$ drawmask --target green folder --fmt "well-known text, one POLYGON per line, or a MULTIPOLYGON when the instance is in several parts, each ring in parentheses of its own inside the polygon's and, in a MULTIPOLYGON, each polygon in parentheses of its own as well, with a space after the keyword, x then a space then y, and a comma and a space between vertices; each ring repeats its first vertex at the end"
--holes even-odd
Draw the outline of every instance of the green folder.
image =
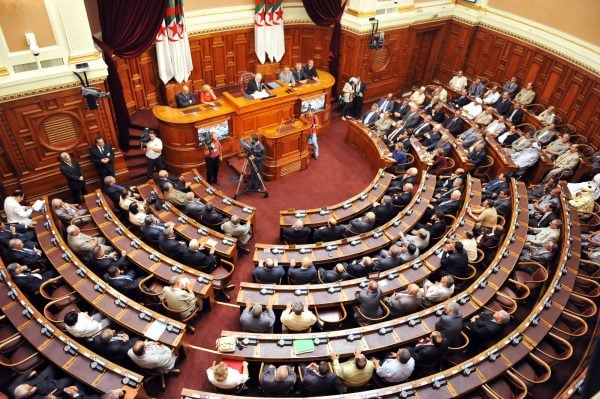
POLYGON ((296 355, 312 352, 314 351, 314 343, 312 339, 296 339, 293 343, 294 350, 296 355))

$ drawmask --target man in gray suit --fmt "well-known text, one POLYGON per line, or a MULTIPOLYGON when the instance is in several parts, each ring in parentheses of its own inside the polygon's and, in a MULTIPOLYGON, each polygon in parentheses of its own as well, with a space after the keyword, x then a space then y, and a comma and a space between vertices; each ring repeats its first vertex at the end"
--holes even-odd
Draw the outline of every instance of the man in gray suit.
POLYGON ((199 199, 195 198, 194 193, 192 192, 187 192, 185 195, 183 212, 187 215, 196 220, 199 221, 205 208, 205 204, 199 199))
POLYGON ((419 305, 421 300, 419 286, 415 284, 410 284, 404 292, 396 292, 389 297, 383 299, 390 308, 392 315, 398 317, 415 312, 419 309, 419 305))
POLYGON ((460 306, 455 302, 450 302, 445 306, 444 313, 435 325, 435 329, 441 333, 443 337, 448 342, 448 346, 457 347, 461 345, 461 333, 463 325, 462 317, 460 314, 460 306))
POLYGON ((265 367, 263 372, 259 377, 260 384, 262 388, 267 396, 283 396, 290 392, 295 385, 297 377, 292 366, 284 365, 277 367, 271 364, 265 367))
POLYGON ((384 311, 380 304, 380 301, 382 297, 382 293, 378 286, 378 282, 375 280, 370 280, 366 289, 362 290, 358 289, 355 296, 357 302, 361 313, 355 312, 354 316, 357 322, 367 322, 361 315, 361 314, 368 318, 378 318, 382 316, 384 311))
POLYGON ((369 231, 373 229, 376 221, 376 216, 374 212, 368 212, 362 217, 356 218, 352 220, 349 224, 345 225, 347 231, 346 235, 354 235, 364 233, 369 231))
POLYGON ((261 304, 254 304, 248 299, 246 302, 246 306, 240 317, 240 323, 244 332, 257 333, 273 333, 273 326, 276 319, 273 309, 272 302, 272 297, 269 297, 265 310, 261 304))

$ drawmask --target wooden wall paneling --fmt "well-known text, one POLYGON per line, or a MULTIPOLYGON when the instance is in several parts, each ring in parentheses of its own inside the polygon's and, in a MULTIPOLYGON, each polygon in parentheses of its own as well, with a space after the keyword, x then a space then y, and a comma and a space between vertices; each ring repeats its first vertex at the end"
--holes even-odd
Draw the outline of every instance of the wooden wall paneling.
MULTIPOLYGON (((64 151, 69 152, 83 167, 87 185, 95 189, 99 184, 97 172, 89 160, 89 150, 96 136, 102 136, 115 147, 115 166, 119 179, 129 179, 129 174, 118 145, 113 125, 112 111, 108 100, 100 100, 98 110, 89 110, 85 108, 80 88, 71 89, 29 97, 3 103, 0 109, 1 131, 0 146, 5 155, 0 162, 0 172, 3 178, 2 184, 5 192, 11 192, 18 188, 23 189, 29 197, 45 194, 61 195, 67 192, 66 180, 59 170, 59 154, 64 151)), ((108 88, 103 84, 98 84, 93 86, 105 92, 108 88)))
POLYGON ((442 43, 437 65, 437 70, 434 71, 434 76, 443 82, 448 82, 457 70, 463 69, 475 60, 467 60, 467 53, 470 47, 483 46, 481 42, 471 44, 474 31, 478 28, 454 21, 448 21, 442 33, 441 43, 442 43))
POLYGON ((156 61, 155 47, 153 46, 141 55, 139 66, 139 71, 141 75, 139 92, 143 94, 143 98, 146 103, 146 107, 151 107, 160 104, 162 101, 159 84, 160 80, 158 76, 158 67, 156 61))

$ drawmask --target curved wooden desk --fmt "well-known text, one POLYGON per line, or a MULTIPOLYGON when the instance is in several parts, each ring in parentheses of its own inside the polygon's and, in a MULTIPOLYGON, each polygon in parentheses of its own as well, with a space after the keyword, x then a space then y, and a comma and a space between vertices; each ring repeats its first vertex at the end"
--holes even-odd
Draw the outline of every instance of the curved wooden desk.
POLYGON ((160 135, 164 146, 163 157, 169 170, 179 174, 204 164, 204 159, 198 143, 197 126, 229 120, 231 136, 221 141, 224 156, 227 157, 239 152, 239 139, 246 137, 262 128, 273 125, 279 125, 282 121, 291 119, 300 115, 302 100, 325 95, 325 108, 320 112, 321 128, 327 129, 330 123, 331 99, 331 88, 335 82, 334 77, 327 72, 318 70, 320 80, 291 88, 284 86, 271 90, 273 97, 255 100, 244 97, 236 97, 227 92, 223 92, 223 97, 216 101, 216 108, 201 104, 183 108, 174 108, 167 106, 155 106, 152 113, 159 121, 160 135))
POLYGON ((348 123, 348 128, 346 141, 353 146, 366 157, 370 164, 375 168, 386 168, 394 163, 385 157, 392 155, 389 149, 385 144, 377 135, 369 130, 367 126, 358 121, 350 120, 348 123))

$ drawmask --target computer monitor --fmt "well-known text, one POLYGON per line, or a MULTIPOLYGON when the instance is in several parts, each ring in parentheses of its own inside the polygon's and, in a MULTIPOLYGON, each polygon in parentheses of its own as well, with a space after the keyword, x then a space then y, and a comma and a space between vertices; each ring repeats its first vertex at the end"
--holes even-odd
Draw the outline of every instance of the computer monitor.
POLYGON ((218 136, 219 140, 230 136, 229 120, 223 120, 223 121, 208 125, 200 126, 197 131, 198 132, 199 142, 201 137, 207 135, 205 134, 210 134, 211 131, 216 131, 218 136))
POLYGON ((301 105, 301 113, 306 113, 309 109, 313 111, 318 111, 324 109, 325 107, 326 94, 322 94, 321 96, 308 98, 302 100, 301 105))

